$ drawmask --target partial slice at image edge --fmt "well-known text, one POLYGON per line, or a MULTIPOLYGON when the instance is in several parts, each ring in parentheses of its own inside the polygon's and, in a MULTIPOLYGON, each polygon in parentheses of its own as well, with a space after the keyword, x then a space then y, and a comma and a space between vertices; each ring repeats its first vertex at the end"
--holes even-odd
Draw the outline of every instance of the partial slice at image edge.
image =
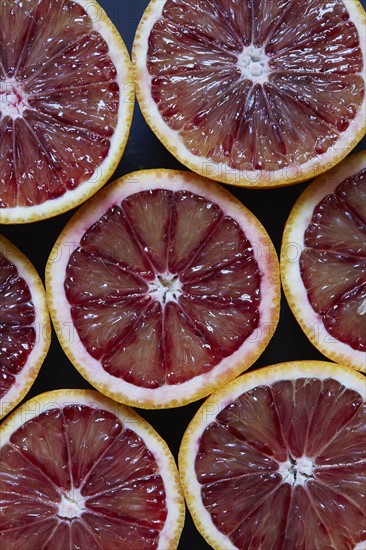
POLYGON ((14 7, 16 18, 11 15, 12 3, 4 3, 0 17, 9 22, 2 25, 4 30, 3 43, 4 55, 0 64, 0 177, 0 222, 4 224, 27 223, 49 218, 69 210, 84 202, 98 190, 115 172, 126 145, 131 125, 135 99, 132 70, 129 54, 120 34, 96 0, 64 0, 60 3, 35 2, 29 9, 18 1, 14 7), (12 28, 11 21, 16 21, 20 28, 23 24, 25 36, 12 28), (31 20, 34 28, 29 28, 31 20))
POLYGON ((361 151, 347 157, 342 163, 313 181, 303 192, 294 204, 284 228, 281 250, 281 276, 283 289, 289 305, 297 321, 313 345, 328 358, 338 363, 366 372, 366 336, 365 332, 366 276, 366 151, 361 151))
POLYGON ((0 418, 6 415, 25 397, 36 378, 49 349, 51 338, 51 328, 44 287, 42 282, 33 265, 19 249, 0 234, 0 325, 1 329, 0 362, 0 418))
POLYGON ((300 3, 290 2, 285 6, 273 0, 257 6, 246 0, 229 8, 225 2, 164 1, 152 0, 146 9, 137 30, 133 47, 133 60, 137 98, 146 121, 165 147, 188 168, 204 176, 227 184, 255 188, 281 187, 310 179, 330 169, 351 152, 365 133, 366 105, 364 69, 366 62, 366 14, 359 0, 325 2, 309 1, 304 8, 300 3))
POLYGON ((198 410, 183 436, 178 459, 179 469, 189 511, 199 532, 215 550, 256 550, 258 538, 264 550, 279 548, 294 548, 305 542, 311 547, 362 548, 365 543, 365 511, 362 504, 365 494, 365 463, 364 428, 366 388, 363 375, 346 367, 322 361, 294 361, 267 367, 245 374, 230 382, 210 396, 198 410))
POLYGON ((64 548, 76 546, 82 550, 97 547, 103 550, 131 545, 136 549, 139 545, 163 550, 176 550, 184 523, 185 505, 176 464, 166 443, 147 421, 130 408, 116 403, 93 390, 72 390, 66 389, 46 392, 26 402, 9 416, 0 427, 1 445, 1 463, 0 474, 2 493, 2 520, 0 530, 0 540, 10 550, 14 549, 22 543, 39 549, 56 538, 64 548))

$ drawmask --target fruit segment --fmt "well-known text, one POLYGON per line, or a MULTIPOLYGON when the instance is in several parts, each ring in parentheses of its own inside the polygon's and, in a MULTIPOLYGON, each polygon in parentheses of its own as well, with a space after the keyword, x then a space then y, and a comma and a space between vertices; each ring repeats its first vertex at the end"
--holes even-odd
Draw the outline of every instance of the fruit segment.
POLYGON ((164 383, 165 379, 164 359, 162 343, 163 325, 163 316, 161 305, 157 302, 151 301, 148 307, 131 327, 125 338, 121 338, 116 344, 110 353, 104 355, 102 359, 102 364, 105 370, 118 378, 122 378, 143 387, 157 388, 164 383))
POLYGON ((240 304, 222 304, 209 299, 190 297, 183 295, 180 300, 180 305, 182 309, 199 330, 203 332, 207 340, 215 349, 224 354, 232 354, 250 335, 257 326, 259 321, 259 314, 257 309, 240 304))
POLYGON ((230 217, 226 216, 220 222, 206 241, 204 245, 192 261, 184 270, 182 274, 182 280, 187 282, 199 279, 209 274, 213 270, 217 270, 238 260, 251 256, 252 249, 250 244, 239 224, 230 217))
POLYGON ((120 299, 124 299, 128 296, 134 295, 138 296, 147 291, 147 284, 143 279, 136 276, 130 271, 122 268, 112 262, 107 261, 102 258, 90 254, 80 248, 75 251, 71 257, 68 269, 65 287, 68 298, 71 302, 80 305, 87 302, 94 301, 106 301, 111 302, 120 299))
MULTIPOLYGON (((149 32, 147 45, 139 35, 135 49, 146 49, 146 67, 140 68, 146 76, 140 86, 145 86, 147 77, 151 76, 151 97, 147 97, 146 90, 140 90, 142 105, 149 115, 151 98, 156 104, 162 119, 157 132, 166 138, 169 147, 174 138, 174 152, 201 173, 204 169, 189 154, 223 165, 234 170, 272 171, 321 159, 334 145, 342 144, 344 134, 362 109, 365 91, 360 33, 352 19, 347 3, 340 0, 313 0, 304 6, 295 0, 274 2, 224 0, 220 1, 167 0, 149 32), (187 152, 181 151, 183 144, 187 152)), ((141 27, 150 20, 147 13, 141 27)))
POLYGON ((142 250, 138 245, 135 240, 130 226, 120 208, 112 208, 91 228, 83 238, 81 242, 83 249, 93 255, 102 259, 108 260, 145 278, 153 278, 153 273, 149 263, 144 259, 142 250))
POLYGON ((74 306, 71 311, 73 321, 78 328, 80 339, 93 357, 100 359, 104 353, 111 351, 114 347, 119 342, 130 332, 131 328, 141 316, 149 304, 149 298, 137 298, 109 304, 91 303, 79 306, 74 306))
POLYGON ((317 205, 304 235, 305 248, 301 254, 300 261, 301 276, 312 308, 321 315, 325 328, 332 337, 347 344, 356 350, 366 351, 365 317, 366 307, 366 224, 365 201, 366 172, 364 168, 338 185, 334 192, 327 195, 317 205))
MULTIPOLYGON (((126 544, 157 549, 162 532, 167 529, 166 525, 168 514, 167 494, 173 487, 166 488, 164 478, 169 472, 161 472, 162 456, 158 459, 148 447, 144 439, 148 434, 143 431, 141 436, 129 427, 128 422, 137 424, 137 430, 141 429, 141 418, 126 415, 126 423, 110 410, 103 409, 100 404, 87 405, 87 396, 78 403, 76 393, 65 397, 71 401, 75 398, 74 404, 58 404, 57 399, 47 411, 35 416, 14 430, 0 450, 0 480, 2 489, 0 531, 0 544, 7 548, 16 549, 15 541, 34 544, 36 548, 63 549, 70 547, 116 550, 126 544)), ((155 441, 155 453, 162 453, 161 442, 155 441)), ((152 442, 154 434, 149 434, 148 441, 152 442)), ((92 404, 93 398, 90 392, 89 396, 92 404)), ((167 533, 168 540, 172 533, 167 533)))
POLYGON ((107 373, 143 388, 158 388, 166 384, 179 384, 210 371, 224 358, 232 354, 248 339, 260 322, 261 274, 251 245, 238 223, 229 216, 225 216, 218 205, 197 194, 186 191, 168 191, 163 188, 131 194, 118 205, 113 206, 83 234, 80 245, 70 257, 64 288, 71 307, 71 315, 81 341, 91 356, 99 360, 107 373))
POLYGON ((344 181, 341 186, 337 191, 338 196, 345 201, 351 210, 366 224, 366 169, 364 169, 353 176, 344 181))
POLYGON ((308 248, 301 254, 300 265, 301 274, 313 307, 318 313, 325 314, 330 307, 337 304, 340 298, 349 291, 361 285, 365 281, 366 275, 366 259, 358 259, 357 257, 326 250, 308 248))
POLYGON ((126 198, 123 203, 123 209, 128 219, 131 227, 133 226, 135 234, 143 249, 145 254, 148 258, 155 269, 161 273, 165 272, 167 268, 167 248, 169 240, 170 224, 170 210, 173 199, 173 195, 172 191, 155 189, 156 190, 143 191, 126 198))
POLYGON ((183 270, 185 265, 194 257, 197 251, 207 239, 222 216, 221 210, 217 205, 210 203, 205 199, 194 194, 183 192, 177 192, 175 195, 175 200, 173 204, 171 216, 170 242, 168 264, 168 270, 172 273, 178 273, 183 270))
MULTIPOLYGON (((208 511, 216 528, 228 537, 235 548, 253 550, 260 545, 263 550, 303 548, 343 548, 351 550, 366 537, 364 500, 366 477, 365 404, 360 394, 331 378, 319 379, 315 377, 289 379, 285 377, 270 384, 262 384, 232 399, 228 393, 222 402, 217 402, 215 420, 208 423, 198 440, 194 467, 204 508, 208 511)), ((206 411, 213 411, 211 402, 206 411)))

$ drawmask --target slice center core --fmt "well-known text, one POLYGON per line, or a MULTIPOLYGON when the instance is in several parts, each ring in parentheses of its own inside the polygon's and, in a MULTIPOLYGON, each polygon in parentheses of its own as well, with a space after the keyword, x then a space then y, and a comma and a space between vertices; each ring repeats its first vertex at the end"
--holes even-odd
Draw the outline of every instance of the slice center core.
POLYGON ((22 116, 25 109, 29 108, 27 93, 24 92, 22 84, 13 78, 4 81, 0 83, 0 112, 3 117, 10 116, 13 120, 22 116))
POLYGON ((149 286, 149 294, 157 300, 163 305, 170 301, 178 302, 177 301, 182 292, 181 289, 181 284, 178 275, 172 274, 169 272, 165 272, 167 273, 157 275, 154 280, 149 286))
POLYGON ((309 479, 314 479, 313 472, 314 463, 311 459, 305 456, 298 459, 294 459, 290 454, 287 462, 280 463, 279 468, 279 472, 282 476, 283 482, 288 483, 293 486, 300 485, 305 485, 309 479))
POLYGON ((81 494, 79 489, 74 488, 68 492, 62 494, 61 502, 59 503, 58 516, 62 518, 72 519, 80 517, 85 510, 85 499, 81 494))
POLYGON ((242 52, 238 56, 237 66, 240 70, 244 79, 250 80, 254 83, 259 83, 261 84, 268 81, 268 75, 270 71, 268 62, 268 58, 263 48, 259 48, 253 45, 244 48, 242 52))

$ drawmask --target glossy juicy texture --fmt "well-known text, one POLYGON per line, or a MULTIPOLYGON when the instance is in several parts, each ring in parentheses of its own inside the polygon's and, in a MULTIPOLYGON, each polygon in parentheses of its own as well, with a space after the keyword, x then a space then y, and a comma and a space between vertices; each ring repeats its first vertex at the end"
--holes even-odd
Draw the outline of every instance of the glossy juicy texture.
POLYGON ((363 62, 358 31, 350 21, 346 2, 339 0, 312 0, 305 3, 294 0, 201 0, 166 0, 162 14, 150 32, 147 60, 147 68, 152 78, 151 91, 159 111, 167 125, 177 132, 190 152, 236 169, 277 170, 293 164, 304 163, 325 152, 338 141, 358 112, 363 101, 365 90, 362 76, 363 62))
POLYGON ((236 548, 243 550, 270 550, 315 549, 330 550, 334 548, 353 550, 356 544, 366 538, 365 490, 366 484, 366 407, 360 395, 332 379, 300 378, 294 381, 280 381, 268 386, 259 386, 243 394, 228 405, 218 414, 215 421, 207 426, 200 440, 195 466, 197 477, 201 487, 202 500, 216 527, 229 538, 236 548), (312 465, 310 469, 303 468, 304 458, 312 465), (286 470, 281 469, 287 461, 286 470))
POLYGON ((80 5, 70 0, 11 0, 0 4, 0 207, 33 206, 63 195, 66 191, 75 188, 88 179, 107 156, 110 148, 110 141, 117 123, 120 91, 116 79, 116 69, 110 57, 107 44, 93 27, 93 22, 80 5))
POLYGON ((35 311, 29 287, 23 278, 19 276, 17 268, 0 252, 0 397, 1 399, 16 382, 16 375, 20 373, 26 362, 35 344, 36 336, 34 325, 35 319, 35 311))
POLYGON ((218 206, 195 194, 183 191, 175 192, 158 189, 136 193, 128 197, 119 205, 115 205, 90 228, 85 233, 77 249, 70 258, 66 274, 65 291, 71 307, 72 318, 83 345, 94 358, 100 361, 105 370, 114 376, 142 387, 156 388, 166 384, 179 384, 210 370, 224 358, 236 351, 258 326, 261 276, 251 245, 236 221, 223 213, 218 206))
POLYGON ((300 262, 301 275, 308 294, 309 300, 314 310, 320 315, 327 330, 331 336, 349 345, 355 350, 366 351, 366 178, 366 170, 364 169, 340 184, 332 194, 328 195, 316 206, 310 223, 304 235, 305 248, 301 255, 300 262))
POLYGON ((125 547, 156 549, 167 514, 164 485, 155 458, 138 435, 127 427, 112 413, 82 405, 69 405, 62 409, 54 408, 27 422, 13 433, 9 442, 2 447, 0 453, 0 478, 1 494, 0 545, 8 550, 15 550, 22 547, 50 550, 63 550, 67 548, 114 550, 125 547), (64 506, 65 501, 76 504, 70 514, 64 506))

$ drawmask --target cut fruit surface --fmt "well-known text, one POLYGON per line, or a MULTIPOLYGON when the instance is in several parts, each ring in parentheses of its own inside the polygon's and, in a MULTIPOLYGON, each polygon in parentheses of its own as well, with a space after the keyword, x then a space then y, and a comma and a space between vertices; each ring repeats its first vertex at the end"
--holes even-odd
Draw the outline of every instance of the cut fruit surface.
POLYGON ((174 460, 166 444, 147 422, 127 407, 119 405, 94 391, 70 390, 59 390, 43 394, 29 401, 11 415, 1 427, 0 470, 0 494, 1 498, 0 545, 8 550, 36 548, 40 550, 75 548, 82 550, 116 550, 122 548, 148 548, 152 550, 173 550, 177 547, 184 520, 184 501, 174 460))
POLYGON ((132 117, 134 98, 129 56, 121 37, 100 6, 93 0, 55 0, 51 2, 44 0, 10 0, 0 5, 0 50, 0 223, 25 223, 50 217, 75 207, 93 194, 111 177, 117 166, 126 144, 132 117))
POLYGON ((44 288, 36 270, 26 257, 11 243, 0 234, 0 419, 4 416, 20 402, 29 390, 35 379, 46 355, 50 344, 51 336, 51 330, 44 288))
POLYGON ((334 169, 313 182, 303 193, 295 204, 285 227, 281 253, 281 273, 284 290, 290 306, 297 320, 310 340, 324 355, 337 362, 366 371, 366 365, 366 152, 363 151, 349 157, 334 169))
POLYGON ((353 370, 332 363, 309 361, 300 361, 271 366, 246 374, 229 383, 209 397, 199 410, 185 432, 179 454, 179 469, 188 506, 197 528, 215 550, 289 550, 300 548, 353 550, 366 544, 366 515, 364 503, 366 496, 366 443, 365 434, 366 394, 364 377, 353 370))
POLYGON ((230 194, 217 185, 194 174, 170 170, 149 170, 127 175, 102 191, 71 220, 59 237, 51 254, 46 269, 47 289, 51 314, 61 343, 67 355, 84 377, 99 390, 118 401, 145 408, 175 407, 198 399, 245 370, 257 359, 268 343, 277 325, 279 310, 279 289, 277 256, 269 237, 256 218, 230 194))
POLYGON ((358 0, 309 0, 305 5, 297 0, 269 0, 265 2, 254 0, 152 0, 144 13, 136 34, 133 50, 133 60, 138 99, 145 119, 162 142, 178 160, 201 175, 230 184, 257 187, 283 186, 308 179, 329 169, 347 155, 364 135, 366 117, 365 100, 366 15, 358 0))

